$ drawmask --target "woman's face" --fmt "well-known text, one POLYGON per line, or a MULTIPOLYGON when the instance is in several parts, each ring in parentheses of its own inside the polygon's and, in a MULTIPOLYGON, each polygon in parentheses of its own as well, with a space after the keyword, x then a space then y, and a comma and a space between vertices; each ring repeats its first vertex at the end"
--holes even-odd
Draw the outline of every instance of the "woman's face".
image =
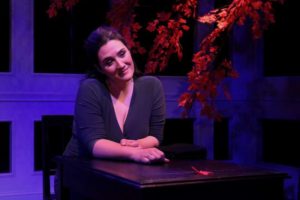
POLYGON ((100 66, 101 72, 105 74, 107 77, 109 81, 116 82, 122 82, 131 80, 133 78, 134 70, 134 62, 133 62, 131 54, 129 50, 121 41, 117 40, 110 40, 98 50, 98 58, 100 66))

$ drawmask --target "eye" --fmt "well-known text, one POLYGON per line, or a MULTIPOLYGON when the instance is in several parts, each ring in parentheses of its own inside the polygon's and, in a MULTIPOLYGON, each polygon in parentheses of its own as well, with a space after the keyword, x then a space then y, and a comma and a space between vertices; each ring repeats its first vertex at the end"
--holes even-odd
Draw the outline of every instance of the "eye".
POLYGON ((108 67, 112 65, 113 63, 113 59, 109 58, 107 59, 105 59, 103 63, 104 65, 104 67, 108 67))
POLYGON ((121 49, 118 53, 119 58, 120 57, 124 57, 126 53, 126 50, 125 49, 121 49))

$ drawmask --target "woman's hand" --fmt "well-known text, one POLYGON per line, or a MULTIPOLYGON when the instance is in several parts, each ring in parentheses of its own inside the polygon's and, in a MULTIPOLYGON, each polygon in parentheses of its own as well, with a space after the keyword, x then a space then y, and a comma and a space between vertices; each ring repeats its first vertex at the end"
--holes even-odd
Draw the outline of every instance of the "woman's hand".
POLYGON ((138 148, 140 149, 136 149, 132 154, 131 159, 136 162, 145 163, 152 163, 165 162, 169 162, 169 159, 166 158, 163 152, 156 148, 148 148, 144 149, 138 148))
POLYGON ((151 136, 147 137, 142 139, 136 140, 126 139, 122 139, 120 142, 121 146, 126 146, 132 148, 131 152, 130 159, 136 162, 145 163, 152 163, 165 162, 169 162, 169 159, 166 158, 164 153, 158 149, 153 146, 159 145, 157 139, 151 136))
POLYGON ((151 136, 147 136, 147 137, 135 140, 129 139, 121 139, 120 144, 123 146, 133 147, 144 148, 148 148, 155 147, 159 146, 159 142, 155 137, 151 136))
POLYGON ((125 140, 122 142, 126 142, 127 145, 122 145, 119 143, 114 142, 106 139, 101 139, 96 141, 93 148, 93 155, 94 157, 103 158, 111 158, 125 160, 130 160, 141 163, 151 163, 166 162, 170 161, 166 158, 164 153, 158 149, 154 147, 144 148, 145 147, 141 148, 137 144, 139 140, 125 140))
POLYGON ((121 139, 120 144, 123 146, 136 147, 141 148, 140 144, 139 144, 138 140, 123 139, 121 139))

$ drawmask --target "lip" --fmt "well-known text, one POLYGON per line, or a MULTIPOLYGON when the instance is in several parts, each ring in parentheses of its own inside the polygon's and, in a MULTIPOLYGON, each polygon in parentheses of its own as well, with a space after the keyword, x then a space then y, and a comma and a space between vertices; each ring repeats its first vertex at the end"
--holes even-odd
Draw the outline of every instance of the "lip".
POLYGON ((129 66, 125 67, 124 69, 120 70, 118 74, 121 76, 123 76, 128 72, 129 66))
POLYGON ((128 66, 120 72, 125 73, 128 71, 129 67, 128 66))

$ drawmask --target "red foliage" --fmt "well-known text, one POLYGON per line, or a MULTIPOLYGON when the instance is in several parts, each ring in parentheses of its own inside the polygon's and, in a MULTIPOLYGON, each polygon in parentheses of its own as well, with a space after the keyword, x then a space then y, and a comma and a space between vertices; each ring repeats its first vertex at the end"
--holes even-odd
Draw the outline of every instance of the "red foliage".
MULTIPOLYGON (((274 19, 271 1, 253 0, 233 0, 231 4, 223 8, 210 11, 209 13, 201 17, 198 17, 198 22, 210 24, 216 23, 216 27, 214 29, 207 37, 203 39, 200 45, 200 50, 194 54, 193 61, 194 65, 191 71, 188 75, 188 80, 190 84, 187 92, 180 97, 179 101, 179 105, 185 108, 187 111, 191 109, 191 105, 197 100, 202 105, 201 114, 217 119, 221 117, 214 104, 217 94, 217 90, 218 86, 222 86, 222 81, 228 77, 234 78, 238 77, 238 73, 233 68, 230 61, 226 60, 226 59, 218 63, 213 63, 218 55, 220 48, 216 40, 224 34, 222 33, 230 31, 234 24, 243 25, 246 19, 249 18, 252 20, 252 26, 251 28, 254 38, 258 38, 262 35, 262 31, 268 27, 270 23, 274 23, 274 19)), ((223 85, 224 96, 230 99, 230 94, 223 85)))
MULTIPOLYGON (((226 59, 216 61, 221 49, 220 44, 217 39, 224 36, 225 33, 231 30, 234 24, 243 25, 246 19, 250 19, 252 22, 251 30, 255 39, 261 37, 263 30, 267 29, 270 24, 275 22, 272 7, 272 3, 276 2, 283 3, 284 0, 233 0, 231 4, 222 8, 213 10, 204 16, 198 17, 196 12, 197 0, 177 0, 173 5, 170 12, 161 12, 156 14, 156 18, 149 22, 145 29, 156 34, 153 45, 148 54, 145 73, 151 73, 165 69, 172 54, 176 54, 180 60, 183 54, 180 41, 184 33, 190 29, 186 22, 189 19, 194 19, 201 23, 212 24, 217 24, 210 34, 202 40, 199 51, 194 54, 192 62, 194 63, 192 70, 187 74, 189 83, 188 91, 182 94, 179 100, 179 106, 185 109, 184 114, 188 113, 195 101, 201 102, 201 114, 213 118, 219 119, 221 117, 214 104, 216 98, 218 94, 217 90, 220 85, 225 95, 230 100, 230 95, 226 88, 222 83, 226 78, 235 78, 239 75, 234 69, 230 61, 226 59)), ((143 27, 135 21, 135 14, 134 9, 138 4, 138 0, 115 0, 111 10, 106 17, 110 20, 112 26, 116 27, 123 35, 134 53, 144 54, 146 51, 138 41, 139 31, 143 27)), ((47 12, 50 18, 56 15, 58 10, 64 7, 68 10, 72 8, 79 0, 53 0, 47 12)))
POLYGON ((119 30, 120 32, 124 37, 127 41, 129 46, 131 47, 131 51, 134 53, 144 54, 146 51, 137 40, 138 36, 138 32, 141 28, 141 25, 139 23, 135 22, 135 17, 134 8, 139 5, 138 4, 138 0, 114 0, 113 3, 112 10, 107 14, 107 18, 110 22, 111 26, 112 26, 119 30))
POLYGON ((57 11, 63 8, 64 8, 69 11, 70 10, 71 10, 73 6, 79 2, 79 0, 51 0, 51 3, 47 11, 48 15, 50 18, 55 17, 58 13, 57 11))
POLYGON ((183 55, 181 46, 180 41, 185 31, 189 31, 189 27, 187 24, 187 18, 189 18, 196 15, 195 10, 196 12, 197 0, 186 0, 174 4, 171 12, 167 13, 165 12, 157 13, 157 18, 148 24, 147 29, 148 31, 157 33, 154 40, 153 45, 148 55, 145 71, 147 73, 153 73, 159 70, 164 70, 168 63, 169 59, 172 54, 177 54, 179 60, 181 60, 183 55))

